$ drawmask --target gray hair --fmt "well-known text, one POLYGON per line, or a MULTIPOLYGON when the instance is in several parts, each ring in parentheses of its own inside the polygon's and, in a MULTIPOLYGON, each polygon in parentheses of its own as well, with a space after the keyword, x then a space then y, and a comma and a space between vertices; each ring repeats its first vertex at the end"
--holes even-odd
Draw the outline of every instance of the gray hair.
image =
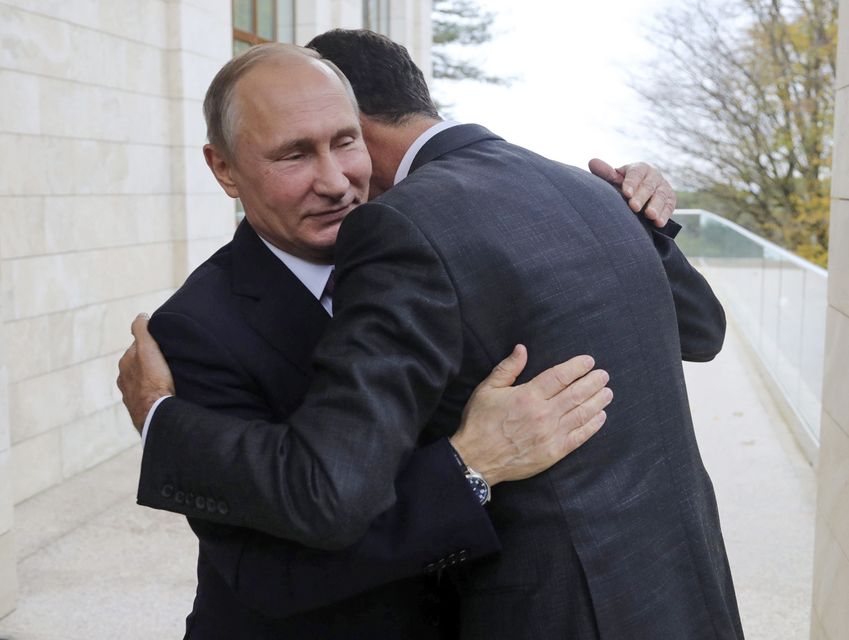
POLYGON ((266 43, 252 47, 229 61, 218 72, 212 81, 206 93, 203 105, 203 110, 207 128, 207 136, 209 143, 215 146, 226 157, 232 160, 233 154, 238 114, 234 98, 234 90, 238 80, 254 67, 268 60, 290 58, 295 55, 317 60, 332 70, 342 83, 354 109, 355 113, 360 114, 357 101, 349 81, 334 63, 324 58, 312 49, 284 43, 266 43))

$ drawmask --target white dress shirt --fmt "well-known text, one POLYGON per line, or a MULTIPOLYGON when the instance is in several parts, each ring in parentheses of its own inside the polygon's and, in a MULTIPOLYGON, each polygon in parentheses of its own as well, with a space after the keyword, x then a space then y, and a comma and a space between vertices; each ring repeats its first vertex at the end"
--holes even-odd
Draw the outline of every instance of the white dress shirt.
POLYGON ((433 125, 419 136, 408 149, 402 159, 396 172, 393 185, 397 185, 402 180, 407 177, 413 162, 417 154, 426 143, 437 134, 445 130, 461 124, 455 121, 447 120, 433 125))

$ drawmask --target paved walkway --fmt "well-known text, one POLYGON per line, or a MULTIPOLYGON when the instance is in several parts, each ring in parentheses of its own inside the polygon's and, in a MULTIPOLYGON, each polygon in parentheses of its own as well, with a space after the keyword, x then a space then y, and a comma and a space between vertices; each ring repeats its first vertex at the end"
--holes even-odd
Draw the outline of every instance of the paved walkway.
MULTIPOLYGON (((140 451, 137 447, 16 507, 15 533, 19 551, 20 598, 17 611, 0 621, 0 640, 162 640, 182 638, 183 620, 190 608, 194 590, 195 541, 181 517, 135 506, 134 497, 140 451)), ((815 496, 815 475, 797 448, 788 429, 769 396, 736 332, 730 332, 725 350, 713 363, 687 366, 687 376, 695 422, 706 465, 714 480, 746 635, 749 640, 801 640, 809 637, 815 496)))

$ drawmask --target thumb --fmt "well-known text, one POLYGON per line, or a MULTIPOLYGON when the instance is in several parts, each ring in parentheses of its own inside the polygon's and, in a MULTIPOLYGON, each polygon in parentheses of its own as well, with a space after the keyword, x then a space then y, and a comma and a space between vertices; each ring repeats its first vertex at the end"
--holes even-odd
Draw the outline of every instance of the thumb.
POLYGON ((143 348, 155 342, 148 330, 149 315, 141 313, 134 319, 131 325, 131 332, 139 348, 143 348))
POLYGON ((588 165, 591 172, 598 177, 603 179, 614 186, 620 186, 624 179, 624 174, 616 170, 613 166, 598 158, 592 158, 588 165))
POLYGON ((490 374, 480 385, 495 388, 510 387, 523 370, 527 363, 527 351, 524 345, 518 344, 513 350, 509 356, 498 363, 490 374))

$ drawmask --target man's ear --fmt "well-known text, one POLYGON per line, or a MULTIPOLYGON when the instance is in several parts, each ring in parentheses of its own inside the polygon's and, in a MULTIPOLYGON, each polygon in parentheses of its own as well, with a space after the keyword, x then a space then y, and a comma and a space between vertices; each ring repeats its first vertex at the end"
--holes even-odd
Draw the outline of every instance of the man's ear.
POLYGON ((218 182, 230 197, 235 198, 239 197, 238 189, 232 176, 233 166, 231 161, 215 146, 211 144, 206 144, 203 148, 204 157, 207 164, 218 182))

